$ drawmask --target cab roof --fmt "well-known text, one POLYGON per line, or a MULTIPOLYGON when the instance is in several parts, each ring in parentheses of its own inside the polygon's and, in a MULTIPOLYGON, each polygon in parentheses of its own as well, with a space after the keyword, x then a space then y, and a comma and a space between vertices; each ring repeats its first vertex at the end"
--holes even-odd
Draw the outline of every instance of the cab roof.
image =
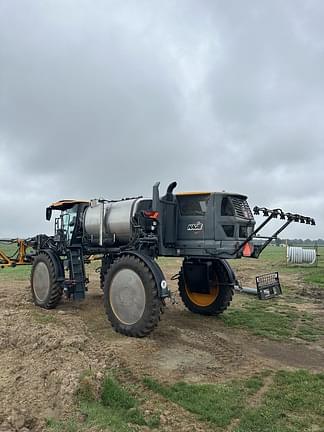
POLYGON ((207 191, 198 192, 194 191, 196 192, 180 192, 175 195, 178 196, 187 196, 206 195, 220 195, 236 197, 244 199, 247 199, 247 196, 239 193, 233 193, 225 191, 221 191, 205 192, 207 191))
POLYGON ((81 200, 65 199, 67 200, 62 200, 52 203, 48 208, 55 210, 65 210, 73 207, 74 205, 79 204, 90 204, 90 201, 86 200, 81 200))

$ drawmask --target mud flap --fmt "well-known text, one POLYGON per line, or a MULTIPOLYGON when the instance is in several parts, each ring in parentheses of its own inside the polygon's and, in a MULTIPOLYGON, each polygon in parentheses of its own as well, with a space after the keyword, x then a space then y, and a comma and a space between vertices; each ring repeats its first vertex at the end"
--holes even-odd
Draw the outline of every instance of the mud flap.
POLYGON ((171 296, 170 291, 167 285, 165 278, 161 269, 157 263, 149 257, 140 253, 133 251, 127 251, 128 256, 129 255, 133 255, 137 257, 145 263, 152 273, 155 279, 157 287, 158 287, 159 297, 162 299, 169 297, 170 298, 171 296))

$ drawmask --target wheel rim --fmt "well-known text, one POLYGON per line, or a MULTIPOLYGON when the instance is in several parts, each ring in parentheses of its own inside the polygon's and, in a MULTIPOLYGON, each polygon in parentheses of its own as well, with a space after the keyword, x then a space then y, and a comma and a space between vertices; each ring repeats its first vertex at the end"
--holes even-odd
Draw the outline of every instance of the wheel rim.
POLYGON ((143 315, 145 308, 146 299, 145 290, 142 280, 135 271, 128 269, 122 269, 114 276, 111 282, 109 291, 110 303, 113 312, 118 319, 118 320, 127 325, 132 325, 139 321, 143 315))
POLYGON ((211 305, 217 298, 219 294, 219 287, 216 281, 215 281, 213 285, 212 287, 211 285, 210 293, 201 293, 191 292, 186 283, 185 284, 185 289, 188 297, 192 303, 198 306, 203 307, 207 307, 211 305))
POLYGON ((49 293, 50 289, 50 278, 49 271, 47 266, 44 262, 41 262, 37 263, 34 269, 33 276, 33 289, 35 296, 36 297, 38 301, 44 301, 47 297, 49 293))

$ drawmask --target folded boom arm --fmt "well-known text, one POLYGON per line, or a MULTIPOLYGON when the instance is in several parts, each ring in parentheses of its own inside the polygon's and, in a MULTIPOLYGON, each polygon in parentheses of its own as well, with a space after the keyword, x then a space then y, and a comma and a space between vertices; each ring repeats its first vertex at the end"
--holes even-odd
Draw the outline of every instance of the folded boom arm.
POLYGON ((284 221, 280 228, 275 231, 271 236, 258 236, 258 238, 265 239, 264 243, 260 245, 254 245, 254 250, 251 257, 258 258, 262 251, 270 244, 272 240, 276 239, 281 232, 292 222, 296 222, 303 223, 310 225, 315 225, 315 220, 312 218, 298 214, 290 213, 289 212, 285 213, 282 209, 270 209, 265 207, 261 207, 255 206, 253 209, 254 214, 257 215, 264 214, 262 215, 268 218, 263 222, 249 235, 245 241, 240 244, 236 250, 236 253, 243 249, 246 244, 253 240, 253 239, 272 219, 276 219, 278 218, 284 221))

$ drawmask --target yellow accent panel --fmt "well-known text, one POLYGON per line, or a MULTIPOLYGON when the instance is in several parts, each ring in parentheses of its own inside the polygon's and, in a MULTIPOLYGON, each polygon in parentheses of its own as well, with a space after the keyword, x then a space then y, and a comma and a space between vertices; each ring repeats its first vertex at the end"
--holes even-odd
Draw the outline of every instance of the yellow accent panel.
POLYGON ((198 293, 191 292, 187 287, 187 285, 185 285, 185 289, 188 296, 191 302, 197 306, 203 307, 207 307, 209 306, 215 301, 219 294, 219 287, 215 284, 211 289, 210 293, 206 294, 198 293))
POLYGON ((182 193, 177 193, 176 196, 182 196, 199 195, 209 195, 212 193, 210 192, 180 192, 182 193))
POLYGON ((85 200, 72 200, 66 199, 68 200, 63 200, 52 203, 50 207, 54 208, 63 206, 71 204, 85 203, 89 203, 89 201, 85 200))

